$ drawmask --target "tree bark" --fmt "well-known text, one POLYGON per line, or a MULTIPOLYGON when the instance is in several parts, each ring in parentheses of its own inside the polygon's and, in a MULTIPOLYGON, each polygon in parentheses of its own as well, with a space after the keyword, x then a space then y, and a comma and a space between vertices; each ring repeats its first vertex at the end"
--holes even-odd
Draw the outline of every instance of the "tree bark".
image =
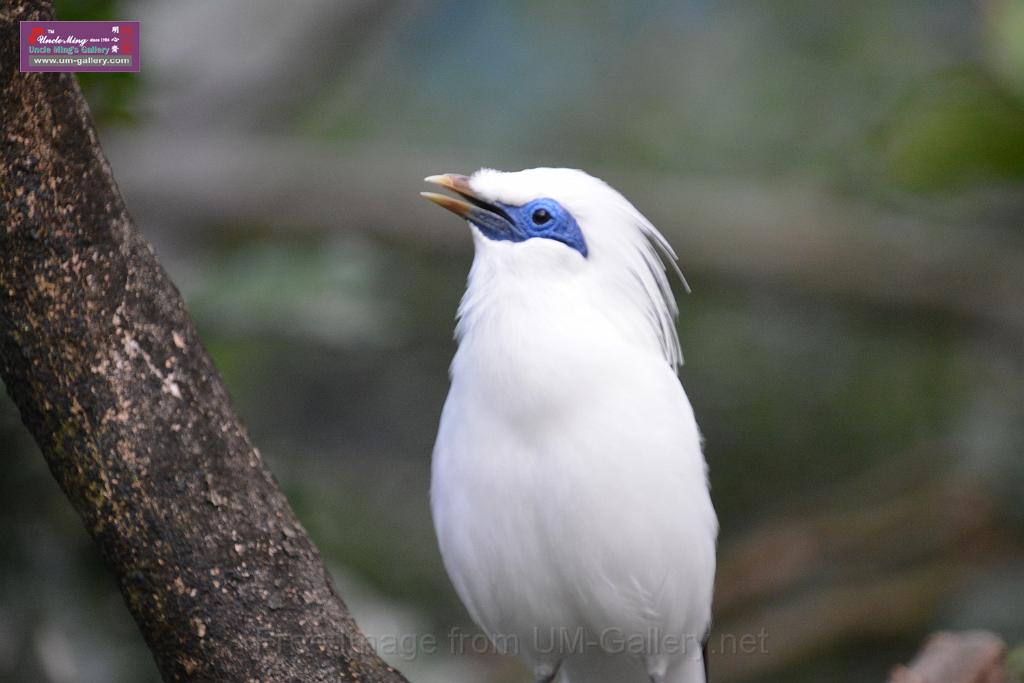
POLYGON ((58 482, 81 517, 117 582, 165 681, 405 681, 377 657, 336 593, 319 555, 233 411, 226 389, 201 343, 180 296, 128 214, 100 147, 84 100, 72 75, 18 73, 18 20, 52 18, 52 9, 44 2, 25 2, 0 8, 0 104, 3 114, 2 177, 3 229, 0 235, 0 375, 58 482))

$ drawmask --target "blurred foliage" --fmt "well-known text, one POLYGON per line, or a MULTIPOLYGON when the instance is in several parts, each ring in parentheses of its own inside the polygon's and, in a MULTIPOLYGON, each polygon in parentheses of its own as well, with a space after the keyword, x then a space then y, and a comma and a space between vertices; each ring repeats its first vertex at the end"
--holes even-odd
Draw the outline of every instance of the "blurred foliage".
POLYGON ((975 72, 965 72, 923 83, 919 94, 911 95, 904 110, 894 117, 889 127, 882 135, 882 146, 885 157, 885 180, 899 188, 914 190, 939 190, 964 185, 1024 178, 1024 102, 975 72))
POLYGON ((1020 99, 1024 99, 1024 39, 1024 3, 1019 0, 988 0, 984 4, 986 23, 986 53, 995 73, 1020 99))
POLYGON ((952 436, 968 380, 950 360, 956 336, 936 321, 902 319, 854 309, 838 310, 826 300, 768 293, 742 298, 728 288, 704 290, 682 300, 684 352, 688 361, 680 372, 705 434, 714 490, 729 492, 715 501, 724 527, 737 529, 757 524, 748 513, 752 507, 792 513, 801 493, 869 472, 892 458, 935 458, 932 452, 913 452, 918 444, 940 442, 952 436))
POLYGON ((1008 657, 1008 672, 1018 680, 1024 680, 1024 647, 1017 647, 1009 652, 1008 657))
POLYGON ((54 9, 56 18, 64 20, 82 20, 97 21, 123 19, 118 10, 119 4, 110 0, 54 0, 54 9))
POLYGON ((620 164, 677 173, 799 174, 822 178, 858 192, 926 191, 1024 177, 1024 105, 1018 95, 1021 75, 1020 1, 991 2, 987 22, 964 3, 845 3, 783 2, 718 5, 711 3, 563 3, 557 11, 534 3, 445 1, 438 3, 418 21, 405 24, 386 52, 360 80, 326 88, 300 122, 302 130, 339 139, 380 137, 394 144, 464 145, 486 154, 524 145, 541 164, 569 159, 583 166, 620 164))

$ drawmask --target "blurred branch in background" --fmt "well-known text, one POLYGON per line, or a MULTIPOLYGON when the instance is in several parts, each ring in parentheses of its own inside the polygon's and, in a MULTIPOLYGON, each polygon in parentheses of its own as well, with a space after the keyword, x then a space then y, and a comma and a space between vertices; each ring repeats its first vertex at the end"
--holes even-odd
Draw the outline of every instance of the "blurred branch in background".
POLYGON ((196 125, 206 128, 237 130, 257 130, 292 120, 318 95, 324 83, 340 77, 359 63, 358 56, 366 49, 385 40, 385 30, 393 30, 412 0, 358 0, 305 2, 299 11, 287 4, 230 0, 211 4, 188 0, 170 7, 155 5, 146 19, 147 43, 154 61, 146 64, 165 85, 153 92, 151 115, 183 132, 196 125), (290 87, 274 87, 285 80, 290 87), (187 97, 181 97, 181 88, 187 89, 187 97))
MULTIPOLYGON (((943 225, 890 211, 814 187, 728 179, 674 178, 618 168, 595 168, 590 170, 620 186, 665 234, 681 256, 683 267, 709 270, 742 279, 774 282, 875 303, 947 312, 966 320, 994 326, 1019 338, 1024 337, 1024 309, 1018 299, 1024 288, 1024 241, 1019 234, 960 224, 943 225)), ((456 151, 430 153, 349 145, 339 150, 297 138, 221 135, 198 138, 155 127, 111 134, 105 142, 115 163, 134 169, 121 183, 142 223, 180 234, 169 241, 188 241, 181 231, 252 223, 274 230, 359 232, 448 251, 469 246, 464 234, 425 208, 417 195, 422 177, 433 172, 471 171, 475 166, 456 151)))
POLYGON ((968 632, 964 633, 940 633, 931 637, 921 652, 908 667, 896 667, 890 679, 890 683, 1000 683, 1009 680, 1005 665, 1005 645, 998 637, 986 632, 968 632))
MULTIPOLYGON (((924 627, 934 616, 944 597, 959 588, 972 565, 1009 553, 1013 546, 1012 538, 1000 527, 991 499, 970 480, 944 475, 931 482, 902 481, 902 493, 886 501, 871 500, 831 507, 798 520, 777 520, 723 547, 716 585, 714 633, 730 634, 767 633, 771 641, 767 652, 724 652, 716 661, 716 672, 723 681, 768 677, 805 657, 833 648, 851 639, 868 637, 883 641, 924 627)), ((878 482, 893 474, 891 467, 865 475, 860 483, 878 482)), ((867 499, 862 487, 850 489, 867 499)))

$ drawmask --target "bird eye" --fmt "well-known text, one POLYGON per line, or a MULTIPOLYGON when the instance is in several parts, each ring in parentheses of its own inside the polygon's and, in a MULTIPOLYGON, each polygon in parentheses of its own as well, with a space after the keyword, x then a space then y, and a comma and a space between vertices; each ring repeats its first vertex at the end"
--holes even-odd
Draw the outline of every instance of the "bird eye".
POLYGON ((538 208, 533 212, 531 217, 534 224, 537 225, 543 225, 550 221, 552 217, 549 211, 543 208, 538 208))

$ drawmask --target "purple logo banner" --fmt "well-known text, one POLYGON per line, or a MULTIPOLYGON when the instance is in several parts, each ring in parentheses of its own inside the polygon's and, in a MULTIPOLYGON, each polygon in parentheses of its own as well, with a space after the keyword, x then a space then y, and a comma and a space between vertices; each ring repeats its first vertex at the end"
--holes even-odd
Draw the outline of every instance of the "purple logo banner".
POLYGON ((20 26, 20 71, 25 72, 138 72, 140 68, 140 21, 21 21, 20 26))

